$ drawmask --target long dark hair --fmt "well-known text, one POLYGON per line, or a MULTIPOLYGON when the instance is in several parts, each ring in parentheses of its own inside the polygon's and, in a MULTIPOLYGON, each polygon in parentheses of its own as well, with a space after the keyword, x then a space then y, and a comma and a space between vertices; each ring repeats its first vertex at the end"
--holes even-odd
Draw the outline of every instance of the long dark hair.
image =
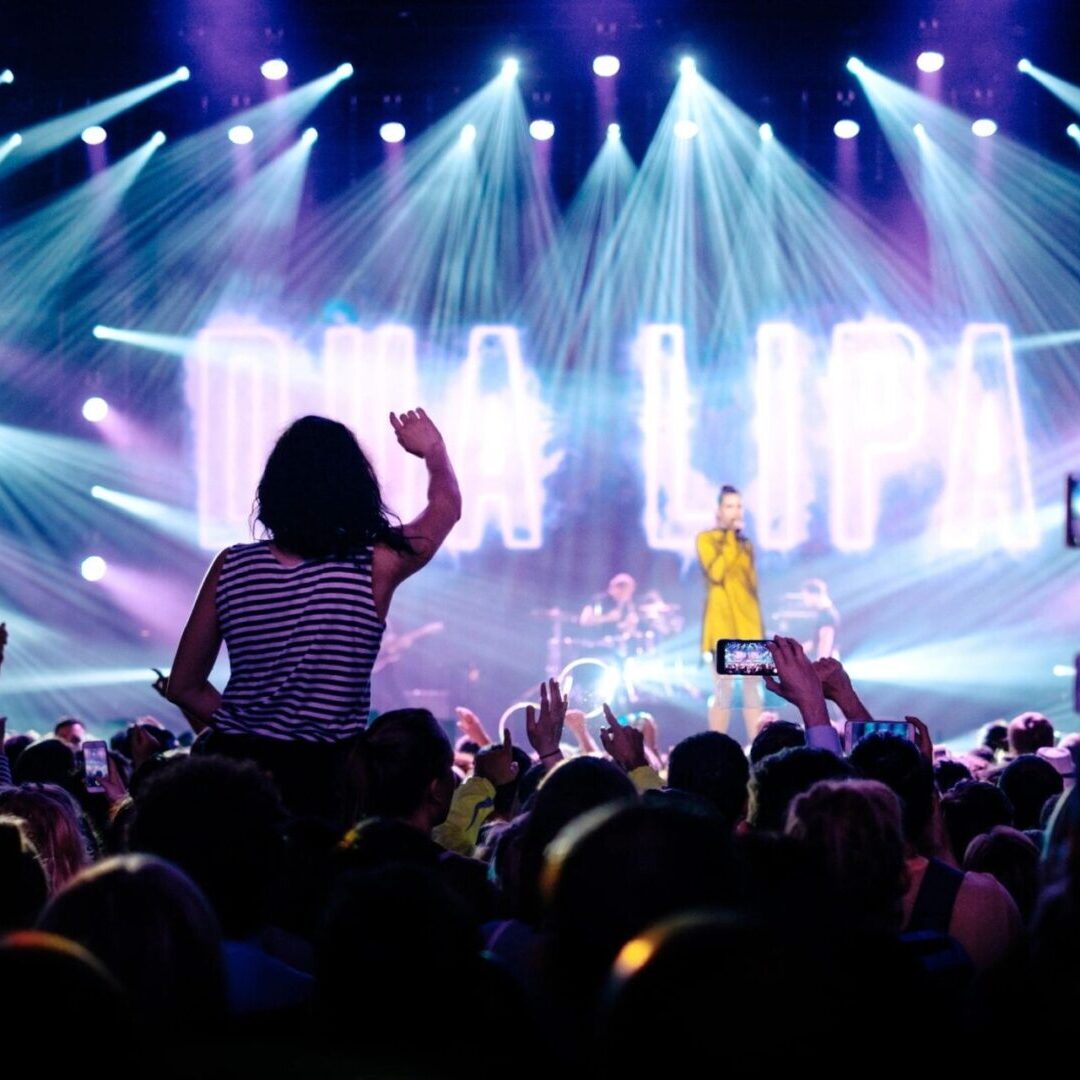
POLYGON ((345 557, 378 542, 405 554, 413 551, 399 524, 392 525, 375 472, 352 432, 343 424, 323 417, 307 416, 295 421, 279 438, 268 459, 257 490, 254 515, 280 548, 305 558, 345 557))

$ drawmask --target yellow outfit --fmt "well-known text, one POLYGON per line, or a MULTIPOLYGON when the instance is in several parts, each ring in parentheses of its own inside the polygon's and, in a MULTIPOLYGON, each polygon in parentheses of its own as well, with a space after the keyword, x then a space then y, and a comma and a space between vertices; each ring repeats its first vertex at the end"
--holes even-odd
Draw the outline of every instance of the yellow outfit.
MULTIPOLYGON (((714 529, 698 534, 696 544, 699 561, 708 583, 702 630, 702 651, 713 655, 719 639, 762 639, 764 632, 757 592, 757 579, 750 540, 738 540, 734 530, 714 529)), ((733 677, 715 676, 715 694, 709 710, 709 728, 726 732, 729 725, 733 677)), ((748 736, 754 737, 763 703, 762 685, 758 677, 743 677, 743 702, 748 736)))

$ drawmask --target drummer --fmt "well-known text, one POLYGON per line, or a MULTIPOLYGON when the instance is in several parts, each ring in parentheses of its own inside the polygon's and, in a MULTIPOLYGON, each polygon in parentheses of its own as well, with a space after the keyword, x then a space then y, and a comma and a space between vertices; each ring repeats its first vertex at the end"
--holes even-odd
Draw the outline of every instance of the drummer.
POLYGON ((622 638, 628 638, 636 632, 639 620, 638 612, 633 598, 636 588, 636 581, 630 574, 623 572, 615 575, 609 582, 605 593, 597 594, 590 603, 583 608, 579 618, 580 625, 587 627, 611 627, 622 638))

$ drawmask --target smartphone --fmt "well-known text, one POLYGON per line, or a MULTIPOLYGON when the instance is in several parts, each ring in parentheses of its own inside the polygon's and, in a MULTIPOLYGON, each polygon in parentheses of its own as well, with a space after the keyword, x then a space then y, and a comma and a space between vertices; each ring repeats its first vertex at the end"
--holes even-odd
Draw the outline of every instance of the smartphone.
POLYGON ((1066 494, 1066 544, 1071 547, 1080 547, 1080 472, 1067 475, 1066 494))
POLYGON ((776 675, 777 671, 768 642, 763 640, 750 640, 722 639, 717 642, 716 651, 716 670, 719 675, 776 675))
POLYGON ((89 792, 99 793, 104 791, 103 780, 108 776, 108 748, 105 741, 88 741, 83 744, 84 767, 86 787, 89 792))
POLYGON ((882 733, 898 736, 914 743, 916 735, 915 725, 906 720, 849 720, 845 722, 844 737, 845 753, 850 753, 856 744, 868 735, 882 733))

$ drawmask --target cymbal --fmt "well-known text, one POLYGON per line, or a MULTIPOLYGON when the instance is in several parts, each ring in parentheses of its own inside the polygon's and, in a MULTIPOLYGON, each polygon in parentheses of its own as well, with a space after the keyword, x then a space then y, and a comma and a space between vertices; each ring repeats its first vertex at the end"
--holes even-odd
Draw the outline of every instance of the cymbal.
POLYGON ((550 608, 538 608, 534 609, 529 613, 532 617, 549 619, 575 623, 579 622, 578 613, 567 611, 557 607, 550 608))
POLYGON ((650 615, 655 615, 672 613, 681 610, 681 605, 658 600, 646 602, 638 605, 638 612, 650 615))

